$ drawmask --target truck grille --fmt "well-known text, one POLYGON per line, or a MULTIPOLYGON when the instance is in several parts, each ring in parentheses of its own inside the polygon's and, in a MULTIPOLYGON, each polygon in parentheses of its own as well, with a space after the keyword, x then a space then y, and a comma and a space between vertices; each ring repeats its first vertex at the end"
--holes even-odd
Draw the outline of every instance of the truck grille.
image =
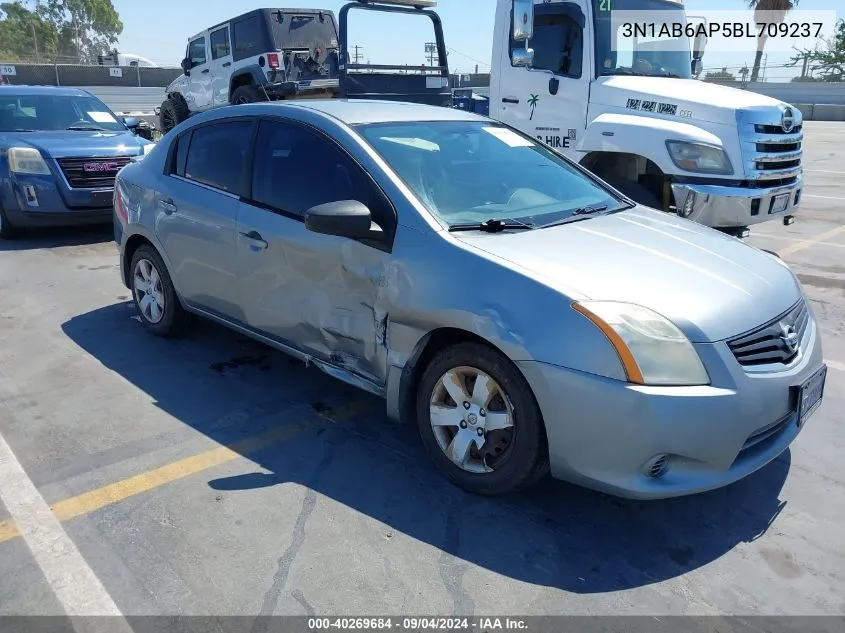
POLYGON ((71 188, 91 189, 96 188, 108 188, 113 187, 117 172, 124 166, 130 162, 130 157, 124 156, 116 157, 100 157, 66 158, 56 159, 71 188))
POLYGON ((761 111, 746 111, 740 113, 741 142, 746 174, 750 181, 757 181, 763 186, 776 186, 790 184, 795 181, 801 172, 803 153, 803 130, 801 111, 788 107, 761 111), (789 126, 791 120, 793 125, 789 126))
POLYGON ((796 357, 808 328, 810 319, 809 310, 803 298, 785 313, 762 326, 729 341, 728 346, 740 365, 747 367, 771 364, 788 364, 796 357))

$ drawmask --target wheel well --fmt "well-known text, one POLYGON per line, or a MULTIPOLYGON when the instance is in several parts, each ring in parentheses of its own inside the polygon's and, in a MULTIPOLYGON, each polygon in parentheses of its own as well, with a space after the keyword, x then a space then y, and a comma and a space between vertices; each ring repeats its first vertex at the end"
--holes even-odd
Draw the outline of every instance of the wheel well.
POLYGON ((632 153, 612 152, 591 152, 580 161, 581 165, 607 182, 620 181, 624 180, 640 184, 657 197, 663 204, 663 209, 668 211, 675 205, 669 179, 659 166, 649 159, 632 153))
POLYGON ((416 391, 423 374, 436 353, 443 349, 460 343, 475 342, 486 346, 500 353, 503 351, 485 339, 468 331, 456 328, 444 327, 432 331, 422 338, 415 350, 411 355, 404 371, 400 386, 400 397, 399 406, 400 418, 404 421, 414 421, 416 417, 416 391))
POLYGON ((240 74, 233 77, 230 84, 229 96, 231 97, 236 89, 242 86, 248 85, 255 84, 254 78, 250 72, 246 72, 240 74))
POLYGON ((128 238, 126 245, 124 248, 123 261, 123 270, 124 282, 126 286, 131 288, 131 274, 130 267, 132 258, 139 247, 145 244, 151 245, 154 249, 154 245, 148 239, 143 236, 138 234, 134 234, 128 238))

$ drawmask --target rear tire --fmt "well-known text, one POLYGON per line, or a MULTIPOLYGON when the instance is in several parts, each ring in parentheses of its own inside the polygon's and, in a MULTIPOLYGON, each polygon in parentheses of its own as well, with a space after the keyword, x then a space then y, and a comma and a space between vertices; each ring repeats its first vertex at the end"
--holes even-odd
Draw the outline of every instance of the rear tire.
POLYGON ((663 210, 663 204, 651 191, 639 183, 630 181, 616 181, 608 183, 616 189, 639 204, 661 211, 663 210))
POLYGON ((10 240, 16 237, 20 234, 19 229, 12 224, 9 220, 8 217, 2 207, 0 207, 0 239, 10 240))
POLYGON ((438 352, 424 372, 417 389, 417 423, 423 444, 437 467, 452 483, 469 492, 484 495, 499 495, 530 487, 540 481, 549 471, 548 449, 545 428, 541 413, 528 383, 516 366, 500 352, 480 343, 460 343, 438 352))
POLYGON ((190 111, 187 104, 180 95, 174 95, 163 102, 159 114, 159 121, 161 133, 165 134, 182 122, 188 119, 190 115, 190 111))
POLYGON ((244 104, 253 103, 261 101, 267 101, 262 91, 256 86, 252 84, 248 84, 236 88, 232 95, 231 100, 231 104, 244 104))
POLYGON ((134 253, 130 265, 130 287, 135 305, 143 325, 154 335, 166 338, 179 336, 185 332, 189 323, 189 314, 184 310, 178 297, 167 269, 159 253, 151 245, 141 245, 134 253))

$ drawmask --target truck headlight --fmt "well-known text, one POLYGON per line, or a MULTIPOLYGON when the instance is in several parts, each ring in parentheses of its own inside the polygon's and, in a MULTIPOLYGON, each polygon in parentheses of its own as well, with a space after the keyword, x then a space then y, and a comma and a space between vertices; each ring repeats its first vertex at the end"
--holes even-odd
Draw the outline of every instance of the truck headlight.
POLYGON ((38 150, 33 148, 12 148, 8 150, 9 171, 13 173, 24 174, 47 175, 51 174, 49 168, 38 150))
POLYGON ((586 301, 572 303, 574 309, 592 321, 605 335, 616 350, 630 383, 648 385, 709 385, 709 377, 698 354, 689 340, 677 326, 661 315, 647 308, 629 303, 609 301, 586 301))
POLYGON ((677 167, 686 171, 703 173, 727 175, 733 174, 733 168, 727 155, 722 148, 702 143, 672 140, 667 140, 666 144, 670 157, 677 167))

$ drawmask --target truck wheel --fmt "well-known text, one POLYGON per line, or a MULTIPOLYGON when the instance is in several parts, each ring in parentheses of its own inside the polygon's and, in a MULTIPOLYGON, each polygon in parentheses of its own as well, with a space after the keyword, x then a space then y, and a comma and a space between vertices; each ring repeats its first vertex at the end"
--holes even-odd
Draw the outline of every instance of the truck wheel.
POLYGON ((189 117, 190 113, 188 106, 182 97, 177 94, 163 102, 160 110, 159 119, 162 134, 165 134, 189 117))
POLYGON ((639 204, 659 210, 663 210, 662 202, 649 190, 641 184, 630 181, 614 181, 609 184, 639 204))
POLYGON ((249 84, 238 87, 233 93, 231 99, 231 104, 243 104, 254 103, 260 101, 266 101, 266 99, 260 90, 254 84, 249 84))
POLYGON ((12 225, 2 207, 0 207, 0 239, 11 239, 15 237, 19 234, 18 228, 12 225))
POLYGON ((417 424, 424 445, 435 464, 455 485, 475 494, 498 495, 529 487, 546 475, 549 469, 548 450, 543 419, 530 387, 518 368, 499 352, 479 343, 463 343, 441 350, 428 365, 420 381, 416 396, 417 424))

